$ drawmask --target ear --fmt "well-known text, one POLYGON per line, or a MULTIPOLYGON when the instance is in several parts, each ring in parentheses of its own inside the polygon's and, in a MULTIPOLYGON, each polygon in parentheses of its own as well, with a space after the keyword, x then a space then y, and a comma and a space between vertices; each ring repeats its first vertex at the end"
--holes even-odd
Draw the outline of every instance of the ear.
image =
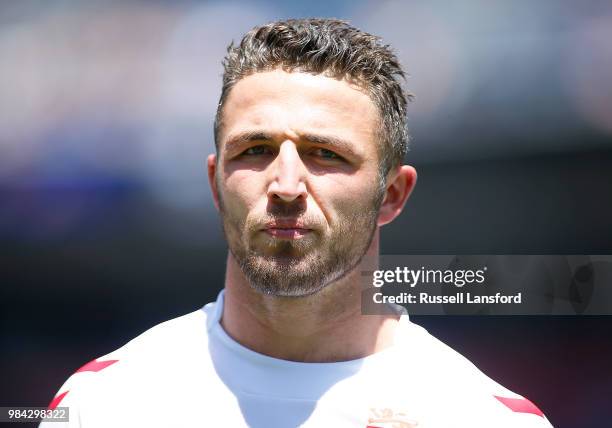
POLYGON ((216 170, 217 166, 216 161, 216 154, 210 154, 207 159, 207 164, 209 184, 210 186, 214 204, 218 212, 219 210, 219 196, 217 187, 216 174, 216 170))
POLYGON ((391 222, 401 213, 407 200, 416 184, 417 178, 417 171, 411 166, 407 165, 403 165, 390 172, 387 178, 387 184, 384 198, 379 213, 377 222, 378 226, 382 226, 391 222))

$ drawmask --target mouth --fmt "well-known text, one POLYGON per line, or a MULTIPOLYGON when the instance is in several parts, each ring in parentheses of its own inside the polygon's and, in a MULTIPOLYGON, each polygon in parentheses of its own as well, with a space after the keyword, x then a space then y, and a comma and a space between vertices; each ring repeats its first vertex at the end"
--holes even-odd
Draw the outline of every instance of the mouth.
POLYGON ((281 239, 300 239, 313 232, 313 230, 298 222, 294 221, 277 221, 266 224, 263 230, 264 232, 273 237, 281 239))
POLYGON ((272 237, 283 239, 298 239, 302 238, 313 231, 309 229, 293 228, 267 228, 263 230, 272 237))

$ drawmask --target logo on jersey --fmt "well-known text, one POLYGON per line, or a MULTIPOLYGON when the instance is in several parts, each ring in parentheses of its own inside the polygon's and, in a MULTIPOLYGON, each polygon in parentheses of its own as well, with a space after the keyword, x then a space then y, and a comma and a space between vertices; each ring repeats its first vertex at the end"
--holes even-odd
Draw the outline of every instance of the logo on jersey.
POLYGON ((389 408, 370 408, 368 423, 366 428, 414 428, 418 426, 418 422, 411 418, 403 411, 395 411, 389 408))

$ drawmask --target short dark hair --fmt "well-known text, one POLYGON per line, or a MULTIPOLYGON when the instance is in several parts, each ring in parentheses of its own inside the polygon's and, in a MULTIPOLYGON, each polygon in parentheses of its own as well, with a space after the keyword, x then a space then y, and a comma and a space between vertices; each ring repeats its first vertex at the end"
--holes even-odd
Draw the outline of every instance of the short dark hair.
POLYGON ((381 156, 380 170, 383 183, 389 170, 401 162, 407 150, 408 138, 406 123, 406 108, 413 95, 404 90, 400 82, 406 78, 397 57, 389 46, 384 44, 380 38, 362 31, 341 20, 312 18, 280 21, 256 27, 244 35, 239 45, 229 44, 223 63, 224 69, 222 89, 214 125, 215 147, 219 148, 219 135, 222 122, 223 105, 233 87, 240 79, 253 73, 281 68, 287 71, 298 71, 318 74, 322 73, 333 78, 343 78, 355 83, 366 91, 379 109, 380 117, 379 136, 382 142, 379 152, 381 156))

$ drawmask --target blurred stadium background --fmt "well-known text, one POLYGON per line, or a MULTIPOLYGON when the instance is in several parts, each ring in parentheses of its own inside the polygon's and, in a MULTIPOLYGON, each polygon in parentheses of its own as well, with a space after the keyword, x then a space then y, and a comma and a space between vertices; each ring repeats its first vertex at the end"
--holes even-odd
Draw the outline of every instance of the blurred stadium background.
MULTIPOLYGON (((407 161, 419 170, 419 182, 403 216, 383 231, 383 253, 494 254, 612 254, 612 3, 603 1, 376 1, 320 0, 296 3, 270 1, 21 1, 0 2, 0 173, 1 337, 0 405, 46 405, 63 381, 79 366, 114 349, 156 323, 195 309, 214 298, 222 286, 225 246, 209 192, 204 168, 206 155, 213 151, 212 122, 220 89, 221 61, 227 44, 257 24, 288 17, 329 16, 344 18, 394 46, 410 76, 406 85, 417 97, 409 110, 412 145, 407 161)), ((491 377, 538 403, 556 427, 608 427, 609 389, 611 385, 612 317, 419 317, 418 322, 474 360, 491 377)))

